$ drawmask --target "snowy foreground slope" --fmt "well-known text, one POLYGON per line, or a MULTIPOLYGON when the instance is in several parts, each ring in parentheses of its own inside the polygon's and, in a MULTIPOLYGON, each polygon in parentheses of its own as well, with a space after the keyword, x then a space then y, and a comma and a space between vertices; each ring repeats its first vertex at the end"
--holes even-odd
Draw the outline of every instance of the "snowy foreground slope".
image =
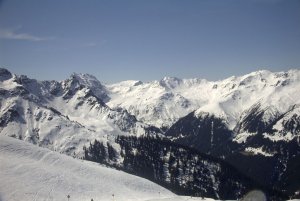
POLYGON ((90 162, 77 160, 67 156, 59 154, 13 138, 0 136, 0 201, 13 201, 58 200, 67 200, 66 196, 69 194, 71 197, 70 201, 76 200, 81 201, 94 199, 95 201, 99 200, 103 200, 107 201, 112 199, 112 194, 115 194, 115 200, 144 200, 171 197, 175 196, 173 193, 147 180, 119 171, 101 166, 90 162))

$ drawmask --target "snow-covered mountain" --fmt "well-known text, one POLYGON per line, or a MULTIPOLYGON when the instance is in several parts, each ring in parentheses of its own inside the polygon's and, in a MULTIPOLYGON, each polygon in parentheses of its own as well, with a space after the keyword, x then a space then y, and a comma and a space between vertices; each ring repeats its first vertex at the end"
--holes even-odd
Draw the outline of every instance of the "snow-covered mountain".
MULTIPOLYGON (((147 133, 161 133, 154 127, 168 129, 179 119, 196 110, 195 117, 205 112, 222 119, 228 128, 235 131, 235 135, 241 134, 245 135, 245 129, 242 124, 253 110, 263 111, 260 115, 262 120, 267 123, 286 112, 295 105, 300 103, 300 70, 292 70, 285 72, 274 73, 267 71, 259 71, 238 77, 231 77, 224 80, 213 82, 201 79, 183 79, 166 77, 162 80, 144 83, 140 81, 126 81, 110 85, 104 85, 93 76, 85 74, 74 74, 69 78, 61 82, 53 81, 39 81, 22 76, 13 75, 7 69, 1 69, 0 73, 1 107, 0 124, 2 128, 1 133, 7 134, 6 130, 10 130, 11 126, 15 131, 14 136, 34 139, 37 132, 41 135, 40 141, 44 140, 43 133, 43 127, 52 130, 65 130, 78 133, 89 133, 94 138, 114 136, 124 134, 143 135, 147 133), (57 127, 50 126, 52 118, 65 123, 57 127), (42 123, 48 126, 37 126, 42 123), (68 121, 68 129, 64 128, 68 121), (20 118, 16 120, 19 114, 20 118)), ((67 131, 59 131, 63 134, 67 131)), ((46 130, 47 136, 50 131, 46 130)), ((47 137, 45 140, 52 141, 47 137)), ((237 135, 237 139, 242 138, 237 135)))
MULTIPOLYGON (((56 151, 77 157, 84 157, 84 150, 96 140, 107 146, 111 143, 117 154, 115 163, 119 167, 126 166, 125 162, 136 157, 137 150, 130 148, 122 151, 122 145, 115 142, 118 136, 166 136, 173 144, 180 144, 217 158, 231 164, 241 172, 262 186, 291 196, 300 188, 299 181, 300 177, 299 173, 295 172, 295 167, 299 167, 300 143, 300 70, 291 70, 284 72, 257 71, 246 75, 213 82, 202 79, 183 79, 166 77, 159 81, 144 83, 140 81, 128 81, 107 85, 103 84, 91 75, 74 73, 68 79, 61 81, 40 81, 21 75, 15 75, 5 69, 0 69, 0 135, 11 136, 56 151), (125 155, 126 150, 133 150, 125 155)), ((185 167, 179 170, 190 170, 185 167)))
MULTIPOLYGON (((168 77, 163 78, 162 80, 145 83, 138 81, 127 81, 106 86, 111 98, 106 104, 112 107, 120 107, 125 108, 139 120, 144 122, 166 130, 165 134, 187 142, 192 143, 193 147, 202 147, 201 151, 211 149, 212 133, 216 133, 215 140, 225 143, 229 141, 233 141, 237 143, 245 143, 254 135, 263 131, 267 133, 262 134, 271 140, 290 140, 299 138, 300 135, 295 118, 300 115, 297 109, 300 104, 300 70, 295 69, 285 72, 272 72, 264 70, 254 72, 238 77, 233 76, 223 80, 213 82, 202 79, 183 79, 168 77), (292 132, 286 132, 283 125, 288 121, 290 127, 296 126, 292 132), (203 134, 201 138, 198 134, 199 132, 203 134), (223 129, 217 129, 219 125, 223 129), (292 112, 293 115, 286 116, 292 112), (276 125, 272 124, 278 121, 276 125), (203 138, 204 132, 206 136, 203 138)), ((244 151, 249 152, 253 152, 253 147, 246 147, 244 151)), ((255 154, 262 154, 262 152, 256 151, 255 154)))
POLYGON ((53 81, 38 81, 27 77, 23 75, 19 76, 12 74, 7 69, 0 69, 0 109, 0 134, 11 136, 28 141, 55 150, 69 154, 80 154, 83 146, 93 140, 98 139, 108 140, 118 135, 144 135, 152 132, 159 133, 159 130, 136 120, 135 116, 131 115, 125 110, 120 108, 112 109, 107 106, 104 101, 109 99, 106 92, 106 87, 101 84, 96 78, 90 75, 74 74, 68 79, 61 82, 53 81))
POLYGON ((273 73, 269 71, 263 70, 238 77, 233 76, 227 79, 213 82, 202 79, 183 79, 166 77, 159 81, 143 83, 139 81, 127 81, 107 86, 111 99, 106 103, 111 107, 119 107, 126 108, 129 112, 137 117, 137 119, 158 127, 169 127, 174 124, 177 120, 195 110, 199 113, 202 112, 208 112, 224 119, 229 128, 233 129, 245 113, 248 110, 254 105, 260 103, 263 108, 268 108, 270 115, 266 113, 264 117, 267 121, 273 113, 281 113, 285 112, 292 106, 300 103, 300 70, 291 70, 287 72, 283 72, 273 73))
POLYGON ((300 176, 296 170, 299 166, 300 144, 300 123, 299 98, 300 90, 298 70, 292 70, 286 73, 257 72, 250 74, 254 76, 247 75, 243 82, 238 98, 232 96, 226 97, 224 102, 223 97, 219 97, 216 104, 212 106, 208 104, 181 118, 166 131, 165 135, 170 137, 175 142, 187 146, 195 148, 200 152, 209 154, 222 159, 230 163, 240 171, 264 186, 272 186, 273 189, 279 189, 289 195, 293 195, 296 190, 300 188, 299 180, 300 176), (269 80, 265 84, 261 85, 256 80, 269 80), (237 116, 229 114, 239 114, 237 116))
POLYGON ((262 185, 285 192, 289 195, 293 195, 300 186, 299 182, 300 176, 296 170, 299 166, 300 144, 299 110, 300 94, 300 70, 290 70, 286 72, 273 73, 268 71, 259 71, 238 77, 231 77, 227 79, 215 82, 197 79, 164 78, 163 80, 145 83, 130 81, 107 86, 110 92, 111 99, 107 104, 111 106, 123 107, 136 116, 138 119, 165 129, 165 135, 175 142, 190 147, 195 148, 199 151, 222 159, 230 163, 242 172, 262 185))

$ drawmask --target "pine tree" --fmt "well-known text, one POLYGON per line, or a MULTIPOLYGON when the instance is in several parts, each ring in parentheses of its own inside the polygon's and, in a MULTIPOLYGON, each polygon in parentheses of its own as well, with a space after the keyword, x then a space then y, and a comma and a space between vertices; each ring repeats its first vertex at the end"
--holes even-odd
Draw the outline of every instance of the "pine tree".
POLYGON ((112 146, 113 145, 111 145, 107 142, 108 157, 110 159, 108 160, 115 161, 116 157, 116 152, 112 146))

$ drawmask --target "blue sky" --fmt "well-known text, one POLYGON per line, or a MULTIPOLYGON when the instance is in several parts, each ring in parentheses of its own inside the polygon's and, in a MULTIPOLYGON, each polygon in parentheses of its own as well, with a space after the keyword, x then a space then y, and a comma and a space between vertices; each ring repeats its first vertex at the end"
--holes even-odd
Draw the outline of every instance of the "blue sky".
POLYGON ((36 0, 0 0, 0 65, 17 74, 26 74, 33 78, 49 80, 53 79, 60 80, 67 78, 73 72, 77 72, 93 74, 101 81, 109 83, 130 79, 146 81, 160 79, 165 76, 174 76, 182 78, 192 78, 197 77, 212 80, 222 79, 232 75, 240 75, 260 69, 267 69, 273 71, 283 71, 292 68, 300 68, 300 0, 167 0, 36 0))

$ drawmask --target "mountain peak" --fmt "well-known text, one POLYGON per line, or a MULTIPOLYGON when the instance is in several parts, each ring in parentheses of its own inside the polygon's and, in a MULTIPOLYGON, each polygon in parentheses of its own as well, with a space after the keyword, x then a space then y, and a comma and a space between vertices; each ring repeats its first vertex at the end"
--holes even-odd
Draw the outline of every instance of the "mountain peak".
POLYGON ((163 79, 159 81, 159 84, 164 87, 167 88, 171 88, 171 89, 175 88, 181 84, 182 83, 182 79, 180 79, 176 77, 164 77, 163 79))
POLYGON ((70 77, 70 78, 74 80, 74 79, 80 82, 81 83, 86 83, 84 84, 94 82, 100 83, 100 81, 94 76, 89 74, 81 73, 72 73, 70 77))
POLYGON ((250 77, 265 77, 273 73, 267 70, 257 70, 259 71, 254 71, 250 73, 246 74, 243 76, 241 76, 245 78, 250 77))
POLYGON ((67 88, 72 91, 79 89, 83 87, 90 89, 93 93, 96 96, 105 102, 110 99, 108 98, 106 91, 106 87, 94 76, 89 74, 77 73, 72 73, 69 79, 65 80, 64 83, 65 88, 67 88))
POLYGON ((11 72, 4 68, 0 68, 0 81, 4 81, 9 79, 13 77, 12 76, 11 72))

